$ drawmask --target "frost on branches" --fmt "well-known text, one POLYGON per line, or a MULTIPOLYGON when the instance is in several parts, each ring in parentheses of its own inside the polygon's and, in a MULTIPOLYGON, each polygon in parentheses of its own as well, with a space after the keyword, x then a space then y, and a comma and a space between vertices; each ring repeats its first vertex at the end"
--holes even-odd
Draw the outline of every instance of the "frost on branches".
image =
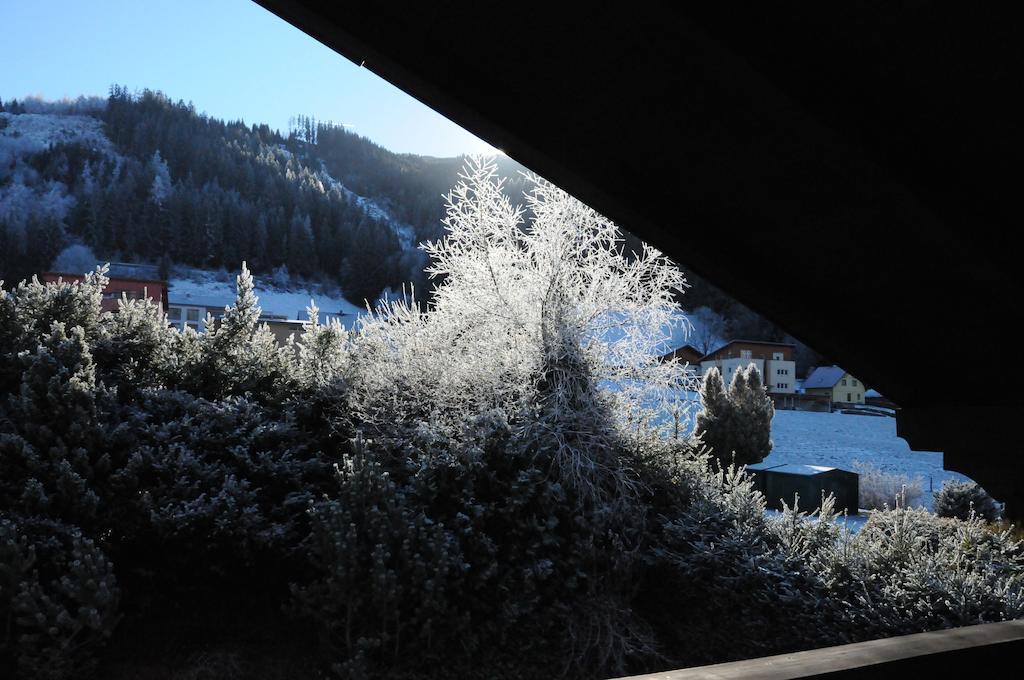
POLYGON ((352 387, 365 397, 356 400, 363 423, 382 425, 410 415, 448 429, 457 429, 461 414, 497 409, 521 424, 527 440, 551 442, 562 479, 581 481, 596 471, 616 466, 606 458, 626 436, 648 436, 656 426, 656 416, 686 382, 681 363, 659 361, 672 324, 685 323, 673 296, 687 285, 682 273, 653 247, 627 258, 616 225, 545 180, 529 175, 524 207, 517 206, 505 195, 494 162, 477 159, 469 162, 458 184, 447 197, 446 237, 423 246, 433 260, 428 272, 436 281, 427 315, 403 301, 387 303, 363 323, 354 341, 356 354, 390 353, 392 362, 359 362, 387 373, 362 374, 352 387), (379 399, 381 391, 391 394, 389 400, 379 399))

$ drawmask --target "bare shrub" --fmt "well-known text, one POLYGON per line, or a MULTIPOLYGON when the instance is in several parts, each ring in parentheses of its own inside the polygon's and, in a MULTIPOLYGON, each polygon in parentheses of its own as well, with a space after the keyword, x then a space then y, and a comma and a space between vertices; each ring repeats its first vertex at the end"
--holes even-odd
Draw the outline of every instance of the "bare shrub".
POLYGON ((896 499, 900 496, 900 507, 914 507, 922 497, 923 480, 919 477, 911 477, 907 474, 884 471, 872 463, 855 460, 853 464, 854 469, 859 475, 859 504, 861 508, 876 510, 896 507, 896 499))

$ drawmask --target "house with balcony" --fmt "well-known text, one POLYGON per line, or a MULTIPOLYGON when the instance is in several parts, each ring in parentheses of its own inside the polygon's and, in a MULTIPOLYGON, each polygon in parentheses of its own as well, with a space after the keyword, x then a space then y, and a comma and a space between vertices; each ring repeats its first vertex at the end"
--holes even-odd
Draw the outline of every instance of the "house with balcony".
POLYGON ((827 396, 833 404, 865 404, 865 388, 862 382, 838 366, 816 367, 804 382, 804 389, 806 393, 812 395, 827 396))
POLYGON ((753 363, 757 366, 768 393, 772 395, 795 394, 796 366, 794 358, 795 344, 748 340, 733 340, 701 358, 700 363, 702 375, 712 367, 718 367, 727 386, 730 382, 737 369, 753 363))

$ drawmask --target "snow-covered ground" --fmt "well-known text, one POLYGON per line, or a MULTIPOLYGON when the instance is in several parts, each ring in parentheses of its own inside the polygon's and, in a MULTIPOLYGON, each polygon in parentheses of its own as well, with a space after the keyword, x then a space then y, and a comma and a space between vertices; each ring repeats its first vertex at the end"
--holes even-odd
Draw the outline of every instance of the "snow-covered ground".
POLYGON ((902 474, 921 479, 923 492, 920 503, 931 510, 932 496, 928 489, 938 490, 946 479, 969 480, 964 475, 943 469, 943 454, 939 452, 926 452, 912 451, 906 441, 896 436, 896 420, 892 418, 795 411, 776 411, 772 426, 773 451, 763 462, 770 464, 809 464, 835 467, 853 471, 855 462, 869 463, 885 473, 902 474))
MULTIPOLYGON (((305 309, 313 299, 321 312, 321 321, 328 315, 341 315, 339 321, 350 330, 359 316, 366 313, 366 309, 350 302, 337 292, 327 292, 298 284, 281 287, 255 276, 255 293, 264 314, 284 315, 291 319, 304 318, 305 309)), ((171 303, 222 306, 232 304, 235 298, 235 281, 233 275, 222 272, 187 270, 170 278, 168 296, 171 303)))

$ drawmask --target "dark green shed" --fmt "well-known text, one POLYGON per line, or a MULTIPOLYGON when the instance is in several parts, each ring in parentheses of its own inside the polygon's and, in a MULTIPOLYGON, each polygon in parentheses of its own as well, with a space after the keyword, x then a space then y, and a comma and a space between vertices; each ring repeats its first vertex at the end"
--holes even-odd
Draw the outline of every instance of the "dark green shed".
POLYGON ((832 467, 796 464, 760 464, 747 466, 747 470, 753 475, 755 487, 764 494, 769 508, 781 510, 783 498, 789 505, 793 504, 795 494, 799 494, 799 510, 812 511, 818 508, 823 494, 833 494, 836 499, 835 509, 841 512, 845 509, 851 514, 858 514, 859 477, 856 473, 832 467))

